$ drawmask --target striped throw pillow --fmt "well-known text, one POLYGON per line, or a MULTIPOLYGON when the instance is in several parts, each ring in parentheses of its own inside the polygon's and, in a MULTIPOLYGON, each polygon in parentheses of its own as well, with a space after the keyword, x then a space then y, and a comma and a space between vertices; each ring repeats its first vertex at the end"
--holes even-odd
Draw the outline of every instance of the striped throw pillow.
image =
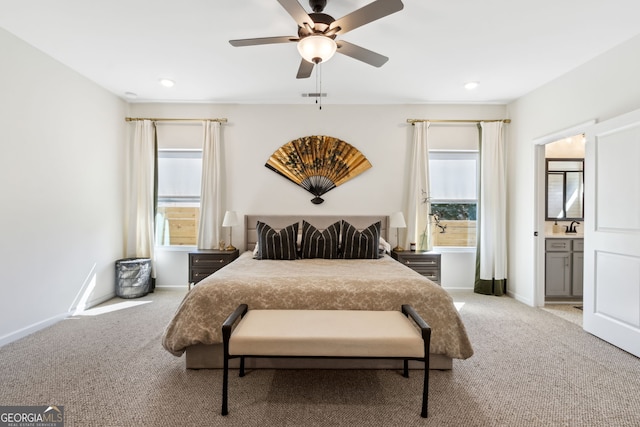
POLYGON ((296 241, 298 233, 298 224, 297 222, 277 231, 265 223, 258 221, 256 227, 257 234, 258 254, 256 259, 289 260, 295 260, 297 257, 297 248, 296 241))
POLYGON ((321 231, 309 223, 303 220, 301 250, 301 258, 315 258, 334 259, 338 258, 338 253, 341 221, 339 221, 327 227, 325 230, 321 231))
POLYGON ((353 226, 349 223, 343 220, 342 223, 342 258, 347 259, 375 259, 379 258, 379 243, 381 224, 380 220, 360 232, 353 226))

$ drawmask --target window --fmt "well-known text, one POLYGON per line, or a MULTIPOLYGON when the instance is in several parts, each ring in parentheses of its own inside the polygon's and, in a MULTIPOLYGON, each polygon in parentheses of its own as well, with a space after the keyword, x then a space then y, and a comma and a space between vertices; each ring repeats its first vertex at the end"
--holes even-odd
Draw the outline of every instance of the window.
POLYGON ((476 228, 478 188, 477 184, 479 155, 478 151, 431 151, 429 155, 429 166, 431 197, 432 226, 433 246, 463 247, 476 247, 476 228))
POLYGON ((583 200, 584 188, 584 179, 583 175, 584 165, 584 159, 572 159, 568 158, 552 159, 546 158, 546 190, 547 220, 563 219, 572 220, 583 220, 584 212, 583 200))
POLYGON ((156 246, 197 245, 197 239, 199 220, 202 161, 202 150, 168 150, 164 149, 158 151, 158 186, 156 224, 156 246))

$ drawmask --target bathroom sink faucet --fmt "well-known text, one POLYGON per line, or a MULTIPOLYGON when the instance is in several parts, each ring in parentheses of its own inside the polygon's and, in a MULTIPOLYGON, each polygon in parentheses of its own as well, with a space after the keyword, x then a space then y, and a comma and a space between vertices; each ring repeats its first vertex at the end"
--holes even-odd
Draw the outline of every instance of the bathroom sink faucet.
POLYGON ((565 233, 576 233, 577 231, 575 225, 579 225, 580 223, 577 221, 572 221, 570 225, 568 226, 566 226, 566 230, 565 233))

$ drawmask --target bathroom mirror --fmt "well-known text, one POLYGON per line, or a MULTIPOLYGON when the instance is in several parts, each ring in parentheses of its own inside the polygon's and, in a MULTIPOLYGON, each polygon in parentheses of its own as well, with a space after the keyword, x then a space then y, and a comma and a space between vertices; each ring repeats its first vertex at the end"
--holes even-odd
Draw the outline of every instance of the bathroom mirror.
POLYGON ((556 159, 548 158, 546 161, 546 220, 583 220, 584 212, 583 198, 584 192, 584 159, 556 159))

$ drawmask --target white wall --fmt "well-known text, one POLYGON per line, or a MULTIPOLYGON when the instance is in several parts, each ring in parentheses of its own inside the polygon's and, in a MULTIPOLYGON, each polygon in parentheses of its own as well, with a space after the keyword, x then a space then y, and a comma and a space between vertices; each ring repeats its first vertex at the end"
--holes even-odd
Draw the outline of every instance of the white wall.
POLYGON ((0 51, 3 57, 0 73, 0 182, 2 205, 0 216, 0 345, 47 325, 65 316, 84 287, 92 283, 95 287, 87 299, 90 305, 114 296, 114 261, 122 256, 123 181, 121 168, 124 152, 126 103, 0 28, 0 51))
MULTIPOLYGON (((280 214, 388 214, 404 208, 405 198, 404 190, 407 186, 407 161, 412 135, 412 126, 405 121, 410 118, 447 119, 499 119, 505 117, 505 105, 324 105, 321 111, 311 102, 307 105, 136 104, 131 104, 131 115, 138 117, 228 118, 228 123, 222 126, 223 150, 225 168, 223 172, 227 185, 225 209, 236 210, 239 215, 257 213, 280 214), (333 136, 342 139, 359 149, 372 162, 372 168, 323 196, 325 202, 319 206, 310 202, 312 195, 264 166, 271 154, 282 145, 299 137, 316 134, 333 136)), ((187 266, 176 252, 157 254, 172 265, 163 276, 158 266, 157 286, 187 286, 187 266)), ((465 129, 450 128, 446 132, 441 129, 434 131, 433 148, 469 149, 465 144, 467 135, 477 138, 475 127, 469 133, 468 124, 465 129)), ((457 254, 443 254, 445 268, 443 272, 443 287, 473 287, 474 264, 470 267, 468 277, 457 275, 458 270, 445 271, 460 265, 454 258, 457 254)), ((233 245, 243 250, 244 227, 233 227, 233 245)), ((464 265, 468 264, 469 253, 460 256, 464 265)))
POLYGON ((535 203, 534 172, 535 154, 533 140, 594 119, 601 121, 640 108, 640 86, 637 81, 640 71, 640 35, 617 47, 508 105, 508 113, 513 122, 508 126, 509 192, 508 204, 509 226, 509 293, 527 304, 537 304, 535 282, 536 269, 534 263, 535 239, 545 238, 541 232, 538 238, 533 236, 536 226, 534 215, 535 203))

